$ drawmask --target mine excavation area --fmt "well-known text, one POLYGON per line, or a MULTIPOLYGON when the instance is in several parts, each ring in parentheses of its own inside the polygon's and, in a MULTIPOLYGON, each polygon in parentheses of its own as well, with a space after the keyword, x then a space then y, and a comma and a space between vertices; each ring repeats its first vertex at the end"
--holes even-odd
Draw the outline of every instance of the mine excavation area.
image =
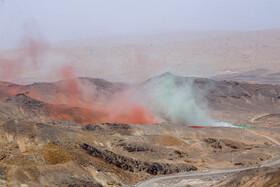
POLYGON ((1 83, 0 119, 1 141, 0 169, 1 185, 9 185, 26 184, 32 186, 124 186, 136 184, 147 186, 151 185, 139 182, 158 176, 169 176, 182 173, 198 173, 198 176, 187 176, 182 179, 176 178, 167 181, 163 180, 152 183, 161 186, 181 186, 190 184, 194 186, 209 185, 226 186, 230 185, 251 184, 257 180, 259 184, 279 184, 279 163, 273 166, 257 168, 262 164, 279 158, 279 144, 280 126, 278 113, 280 105, 280 87, 276 85, 249 84, 244 82, 218 81, 207 79, 181 77, 166 73, 135 85, 109 82, 101 79, 87 78, 70 79, 52 83, 37 83, 29 85, 21 85, 5 82, 1 83), (199 97, 204 96, 209 108, 209 112, 215 122, 207 124, 200 124, 180 123, 182 118, 174 119, 165 113, 161 118, 155 117, 153 113, 149 113, 145 103, 137 103, 133 101, 134 93, 141 93, 141 100, 147 99, 145 94, 157 85, 169 85, 171 80, 173 90, 191 84, 199 97), (199 171, 242 168, 248 168, 241 173, 237 172, 212 174, 199 176, 199 171), (81 90, 85 88, 93 90, 92 95, 83 95, 81 90), (226 122, 237 126, 214 125, 219 122, 226 122), (132 101, 127 103, 121 98, 125 97, 132 101), (114 110, 118 110, 114 116, 110 115, 114 110), (88 98, 93 98, 90 104, 88 98), (121 103, 122 107, 115 106, 121 103))

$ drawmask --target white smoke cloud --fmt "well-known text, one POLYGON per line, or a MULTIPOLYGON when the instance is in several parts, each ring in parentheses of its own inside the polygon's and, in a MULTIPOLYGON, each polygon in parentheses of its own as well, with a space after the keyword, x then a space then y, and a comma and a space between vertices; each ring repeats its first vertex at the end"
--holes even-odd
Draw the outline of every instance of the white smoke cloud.
POLYGON ((169 74, 165 74, 155 79, 151 79, 145 87, 142 93, 143 101, 150 109, 156 116, 164 120, 170 121, 177 124, 184 124, 192 126, 210 126, 215 123, 208 114, 207 106, 201 94, 199 94, 193 86, 192 80, 188 80, 181 84, 176 83, 176 77, 169 74))

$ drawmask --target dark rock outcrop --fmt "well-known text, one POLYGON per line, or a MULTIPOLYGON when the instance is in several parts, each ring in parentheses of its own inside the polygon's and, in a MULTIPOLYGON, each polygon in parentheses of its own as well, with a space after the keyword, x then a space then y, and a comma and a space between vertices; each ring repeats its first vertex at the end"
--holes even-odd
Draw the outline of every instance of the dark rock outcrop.
POLYGON ((203 140, 203 141, 209 145, 213 148, 214 148, 214 152, 233 152, 243 150, 250 149, 251 147, 242 143, 236 142, 229 140, 223 139, 207 138, 203 140))
POLYGON ((129 125, 125 124, 117 123, 103 123, 101 124, 87 125, 83 127, 83 130, 88 131, 90 131, 94 133, 104 134, 104 132, 110 132, 110 135, 116 134, 117 133, 121 135, 131 135, 132 131, 132 129, 129 125))
POLYGON ((118 145, 124 148, 123 149, 129 152, 153 152, 154 150, 152 148, 145 145, 138 145, 130 143, 122 143, 118 145))
POLYGON ((152 175, 165 174, 169 174, 196 170, 198 169, 194 166, 186 164, 172 164, 153 162, 147 162, 136 160, 135 160, 131 158, 116 154, 110 151, 106 150, 101 150, 89 145, 85 143, 81 145, 81 148, 87 152, 90 155, 96 158, 102 159, 103 160, 110 164, 112 164, 121 169, 131 171, 129 172, 140 171, 144 171, 152 175))
POLYGON ((32 98, 23 94, 17 94, 17 95, 13 97, 6 100, 6 103, 14 103, 18 104, 23 105, 28 108, 36 109, 37 108, 41 108, 47 105, 43 102, 32 98))

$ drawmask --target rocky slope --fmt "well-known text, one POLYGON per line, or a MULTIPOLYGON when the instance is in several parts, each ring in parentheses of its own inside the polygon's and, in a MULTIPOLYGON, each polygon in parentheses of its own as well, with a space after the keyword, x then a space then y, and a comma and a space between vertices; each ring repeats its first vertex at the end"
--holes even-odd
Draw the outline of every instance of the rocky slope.
MULTIPOLYGON (((191 83, 199 96, 195 99, 201 99, 200 95, 204 96, 215 119, 233 120, 234 116, 240 116, 240 120, 257 129, 248 130, 241 128, 213 127, 206 127, 197 129, 167 121, 150 125, 141 125, 117 123, 99 123, 97 118, 103 115, 87 108, 86 102, 83 102, 80 96, 70 80, 51 83, 38 83, 25 86, 1 82, 0 89, 1 96, 0 110, 0 185, 7 186, 25 184, 29 186, 122 186, 134 184, 141 180, 155 176, 176 173, 194 171, 207 168, 219 168, 252 166, 279 155, 279 146, 257 133, 271 134, 272 138, 279 137, 280 129, 278 115, 272 115, 274 124, 264 124, 271 116, 261 118, 249 123, 250 118, 249 114, 255 115, 260 113, 275 112, 279 109, 279 85, 264 85, 225 81, 215 81, 207 79, 177 77, 170 74, 165 74, 160 77, 156 77, 136 86, 129 86, 119 83, 112 83, 102 80, 85 78, 77 79, 83 83, 78 85, 86 85, 95 91, 83 98, 94 95, 93 100, 109 100, 119 93, 130 88, 145 89, 168 77, 175 79, 176 86, 183 86, 191 83), (61 101, 57 103, 52 101, 61 101)), ((258 171, 253 170, 243 174, 252 178, 256 175, 259 181, 267 180, 276 185, 278 173, 274 169, 258 176, 258 171)), ((233 185, 247 184, 250 178, 235 176, 238 177, 223 181, 222 185, 235 184, 233 185)))
POLYGON ((235 176, 231 177, 227 180, 219 183, 215 185, 217 186, 232 186, 236 187, 239 186, 250 187, 248 186, 262 187, 279 186, 280 184, 280 165, 278 165, 273 167, 267 168, 269 167, 264 168, 254 169, 246 171, 241 172, 235 176))

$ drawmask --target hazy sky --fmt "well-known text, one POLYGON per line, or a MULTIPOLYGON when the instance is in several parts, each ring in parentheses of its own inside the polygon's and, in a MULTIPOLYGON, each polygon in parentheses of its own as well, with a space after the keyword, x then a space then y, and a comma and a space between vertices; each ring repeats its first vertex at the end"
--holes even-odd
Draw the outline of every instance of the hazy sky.
POLYGON ((89 38, 101 36, 122 35, 130 35, 163 32, 187 30, 257 30, 275 28, 280 28, 280 0, 0 0, 0 48, 15 47, 24 32, 32 32, 43 37, 49 41, 69 40, 81 38, 89 38))

